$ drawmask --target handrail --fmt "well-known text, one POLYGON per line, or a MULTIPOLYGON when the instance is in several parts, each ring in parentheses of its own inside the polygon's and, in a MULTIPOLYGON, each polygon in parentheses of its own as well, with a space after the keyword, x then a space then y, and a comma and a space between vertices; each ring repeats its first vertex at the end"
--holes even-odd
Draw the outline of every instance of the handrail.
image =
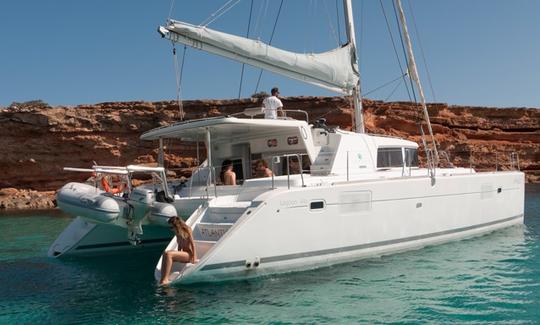
POLYGON ((442 150, 439 150, 439 156, 442 157, 447 160, 448 163, 451 168, 454 168, 454 166, 450 159, 450 158, 447 152, 442 150))
POLYGON ((510 155, 511 163, 511 167, 514 171, 517 166, 517 170, 519 171, 520 169, 519 158, 519 154, 516 152, 512 152, 510 155))
POLYGON ((302 187, 305 187, 305 181, 304 183, 302 160, 301 156, 306 156, 306 154, 282 154, 284 155, 280 155, 272 156, 271 162, 272 172, 272 189, 274 189, 275 188, 274 183, 274 162, 275 158, 286 158, 287 160, 287 179, 288 189, 290 189, 290 157, 296 157, 298 161, 300 170, 300 174, 302 183, 302 187))
MULTIPOLYGON (((213 184, 215 197, 217 197, 217 188, 216 175, 216 171, 214 166, 206 166, 204 167, 198 167, 196 168, 198 181, 200 182, 200 177, 201 171, 209 170, 207 171, 209 171, 208 175, 206 179, 206 186, 205 190, 206 194, 206 198, 209 199, 209 195, 210 195, 208 190, 213 184)), ((193 180, 194 178, 192 174, 189 180, 189 198, 192 198, 193 180)))
MULTIPOLYGON (((264 115, 264 112, 263 112, 261 107, 249 107, 244 110, 244 111, 231 114, 227 115, 233 117, 241 115, 245 115, 250 117, 252 120, 254 116, 264 115)), ((288 112, 293 113, 301 113, 305 115, 305 121, 309 123, 309 116, 307 111, 301 110, 286 110, 282 109, 284 110, 279 110, 286 113, 288 112)), ((278 117, 278 119, 288 119, 288 117, 278 117)))

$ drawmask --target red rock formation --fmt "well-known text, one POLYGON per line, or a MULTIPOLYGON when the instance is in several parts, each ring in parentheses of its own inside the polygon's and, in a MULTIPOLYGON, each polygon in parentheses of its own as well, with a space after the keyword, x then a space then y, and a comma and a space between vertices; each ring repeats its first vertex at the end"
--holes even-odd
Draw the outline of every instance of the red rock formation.
MULTIPOLYGON (((71 107, 55 107, 13 108, 0 110, 0 145, 4 151, 0 158, 0 188, 32 189, 42 191, 56 190, 68 181, 81 181, 89 175, 63 172, 63 166, 90 167, 94 161, 104 165, 124 165, 132 163, 150 163, 156 161, 156 144, 140 140, 139 136, 145 131, 177 121, 178 105, 171 101, 157 102, 130 102, 104 103, 71 107)), ((429 104, 429 110, 434 131, 441 150, 448 152, 451 160, 456 165, 467 166, 471 164, 480 169, 494 168, 497 161, 501 169, 509 169, 509 154, 516 151, 519 155, 521 169, 525 171, 529 182, 540 182, 540 109, 467 107, 442 104, 429 104)), ((409 102, 387 102, 364 100, 366 128, 368 132, 399 136, 419 141, 419 130, 417 122, 420 110, 409 102)), ((311 121, 324 116, 330 125, 338 125, 344 129, 351 129, 353 113, 349 99, 338 97, 290 97, 283 100, 286 109, 299 109, 307 111, 311 121)), ((256 99, 236 100, 206 100, 184 101, 183 105, 187 119, 232 114, 257 105, 256 99)), ((175 141, 167 144, 167 165, 180 174, 189 174, 189 168, 195 165, 195 146, 175 141)))

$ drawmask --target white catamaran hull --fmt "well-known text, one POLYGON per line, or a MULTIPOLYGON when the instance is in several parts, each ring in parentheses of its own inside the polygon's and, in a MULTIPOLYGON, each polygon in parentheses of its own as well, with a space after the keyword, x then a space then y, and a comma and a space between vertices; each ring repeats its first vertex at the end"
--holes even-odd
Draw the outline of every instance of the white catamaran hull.
MULTIPOLYGON (((175 264, 171 280, 183 283, 227 280, 309 269, 407 250, 477 235, 501 228, 523 223, 524 199, 524 174, 520 172, 500 172, 496 173, 479 173, 437 177, 433 186, 430 177, 421 177, 336 183, 329 186, 270 191, 254 199, 239 219, 201 259, 199 263, 192 265, 175 264)), ((155 275, 159 279, 161 260, 157 265, 155 275)), ((196 241, 196 246, 204 247, 204 242, 196 241)), ((175 248, 174 240, 168 247, 175 248)))
POLYGON ((144 248, 156 247, 163 247, 169 242, 173 235, 168 228, 155 225, 149 225, 144 227, 144 234, 140 236, 140 243, 136 246, 131 245, 127 239, 126 229, 118 226, 106 224, 98 224, 90 222, 80 217, 76 217, 71 223, 58 237, 50 247, 48 253, 49 257, 71 256, 97 254, 109 253, 128 250, 139 251, 144 248))

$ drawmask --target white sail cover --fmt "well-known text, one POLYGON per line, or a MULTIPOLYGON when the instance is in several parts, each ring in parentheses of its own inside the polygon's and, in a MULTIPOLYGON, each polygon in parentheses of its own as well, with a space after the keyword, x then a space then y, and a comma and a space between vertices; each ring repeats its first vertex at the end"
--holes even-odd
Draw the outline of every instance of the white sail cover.
POLYGON ((262 42, 213 30, 203 26, 197 26, 177 21, 171 21, 167 27, 160 27, 158 31, 165 37, 174 42, 181 43, 194 48, 225 57, 321 87, 344 94, 351 94, 353 89, 358 83, 359 75, 355 50, 354 46, 350 43, 340 48, 318 54, 308 54, 296 53, 276 48, 262 42))

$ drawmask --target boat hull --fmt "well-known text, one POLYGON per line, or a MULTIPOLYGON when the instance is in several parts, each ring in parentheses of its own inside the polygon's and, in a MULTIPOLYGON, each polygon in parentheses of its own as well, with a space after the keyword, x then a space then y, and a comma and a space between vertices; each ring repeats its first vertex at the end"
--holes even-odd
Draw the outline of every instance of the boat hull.
POLYGON ((50 247, 48 253, 49 257, 79 256, 88 255, 97 255, 113 253, 121 251, 128 251, 133 252, 142 250, 146 248, 159 247, 165 247, 174 234, 168 228, 159 226, 150 225, 144 226, 144 232, 140 237, 140 243, 135 246, 130 244, 127 237, 127 232, 126 228, 107 224, 98 224, 90 222, 80 217, 76 217, 64 230, 50 247))
POLYGON ((477 173, 437 177, 435 184, 429 177, 413 177, 368 181, 335 183, 322 187, 271 191, 256 199, 263 202, 249 209, 238 221, 197 264, 186 269, 175 281, 181 283, 219 281, 310 269, 413 249, 479 235, 502 228, 523 223, 524 199, 524 174, 520 172, 499 172, 495 173, 477 173))

